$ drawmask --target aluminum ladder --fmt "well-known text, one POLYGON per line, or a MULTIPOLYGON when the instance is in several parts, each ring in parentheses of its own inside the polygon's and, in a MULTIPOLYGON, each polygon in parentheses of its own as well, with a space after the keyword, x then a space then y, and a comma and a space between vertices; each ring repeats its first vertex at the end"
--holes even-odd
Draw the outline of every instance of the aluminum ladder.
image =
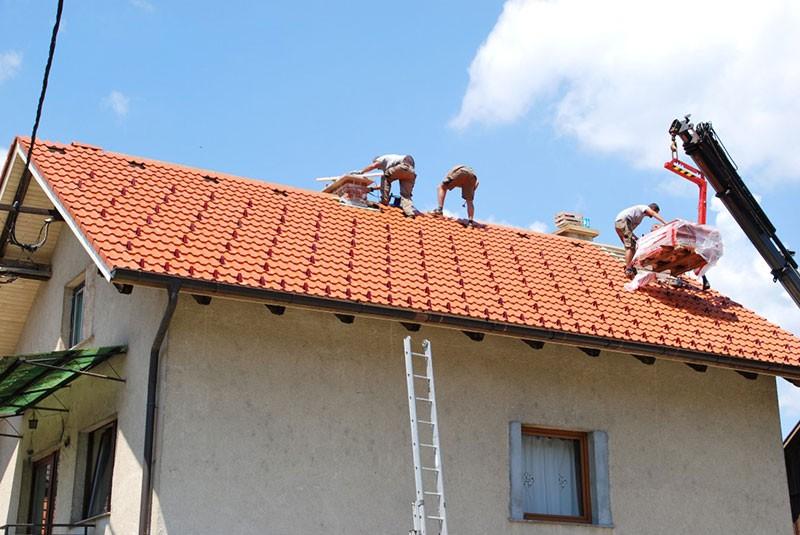
POLYGON ((412 505, 413 511, 413 528, 408 535, 428 535, 429 520, 437 529, 430 534, 447 535, 447 526, 438 421, 437 417, 431 345, 427 339, 422 342, 423 354, 412 351, 411 336, 404 338, 404 347, 407 382, 416 496, 412 505), (427 514, 425 499, 431 499, 431 509, 436 514, 427 514), (434 492, 425 488, 435 488, 434 492))

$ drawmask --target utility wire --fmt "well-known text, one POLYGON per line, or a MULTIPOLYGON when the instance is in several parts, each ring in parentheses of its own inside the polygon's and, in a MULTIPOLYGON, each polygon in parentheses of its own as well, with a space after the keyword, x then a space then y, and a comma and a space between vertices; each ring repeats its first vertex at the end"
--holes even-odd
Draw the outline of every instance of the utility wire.
POLYGON ((63 0, 58 0, 56 19, 53 27, 49 49, 48 57, 46 65, 34 123, 31 136, 31 140, 27 155, 27 159, 24 174, 29 173, 29 168, 39 126, 49 78, 56 47, 58 31, 59 31, 63 9, 63 0))
MULTIPOLYGON (((63 0, 58 0, 56 17, 52 32, 47 61, 44 74, 33 127, 24 170, 22 175, 23 179, 29 175, 32 155, 35 145, 40 122, 51 69, 56 47, 58 33, 60 26, 63 9, 63 0)), ((19 244, 15 234, 15 227, 11 228, 10 238, 12 242, 19 244)))

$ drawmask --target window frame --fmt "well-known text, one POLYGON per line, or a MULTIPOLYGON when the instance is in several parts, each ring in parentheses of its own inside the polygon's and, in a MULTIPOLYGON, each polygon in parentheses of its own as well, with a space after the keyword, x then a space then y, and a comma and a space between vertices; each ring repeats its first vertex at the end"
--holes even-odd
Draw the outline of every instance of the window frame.
POLYGON ((86 288, 85 281, 82 281, 70 289, 69 307, 70 313, 70 318, 68 334, 68 342, 70 348, 74 347, 79 344, 84 340, 83 332, 84 328, 86 292, 86 288), (76 326, 76 297, 80 294, 80 324, 76 326))
POLYGON ((55 449, 46 454, 35 457, 31 460, 30 469, 30 484, 27 516, 29 524, 40 527, 42 532, 51 533, 55 515, 55 503, 57 498, 59 469, 60 449, 55 449), (51 462, 51 467, 50 480, 45 498, 47 500, 48 508, 46 515, 45 523, 37 523, 37 519, 33 519, 35 504, 35 492, 37 467, 47 462, 51 462))
POLYGON ((86 450, 84 464, 84 478, 83 501, 81 507, 81 519, 85 520, 106 514, 111 513, 111 501, 113 493, 113 474, 115 462, 117 434, 118 428, 116 418, 95 428, 90 431, 86 432, 87 437, 86 450), (105 430, 111 428, 112 444, 109 459, 111 474, 109 486, 107 502, 103 507, 102 511, 98 513, 90 514, 89 508, 93 490, 92 485, 92 480, 95 474, 96 468, 94 463, 95 449, 98 445, 99 439, 96 444, 95 438, 100 437, 105 430))
POLYGON ((590 474, 589 447, 589 432, 545 428, 537 426, 522 424, 521 429, 521 435, 574 440, 578 442, 578 457, 580 462, 579 471, 580 497, 582 514, 578 516, 540 514, 522 511, 522 519, 527 520, 533 520, 587 524, 593 524, 591 497, 592 499, 590 474))

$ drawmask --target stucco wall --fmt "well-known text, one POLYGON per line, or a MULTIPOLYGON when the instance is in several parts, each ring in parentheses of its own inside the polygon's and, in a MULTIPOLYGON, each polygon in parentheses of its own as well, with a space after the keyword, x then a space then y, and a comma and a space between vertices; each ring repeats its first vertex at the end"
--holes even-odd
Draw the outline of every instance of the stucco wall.
MULTIPOLYGON (((629 356, 605 352, 593 360, 575 348, 548 345, 536 352, 517 340, 489 336, 478 344, 456 331, 424 327, 413 339, 430 338, 434 352, 450 531, 459 534, 676 534, 791 534, 774 380, 764 377, 749 382, 734 372, 711 369, 702 375, 681 364, 662 361, 647 367, 629 356), (509 522, 508 423, 513 420, 547 426, 608 432, 613 529, 555 524, 509 522)), ((408 334, 399 324, 362 318, 347 326, 330 314, 289 309, 284 316, 273 316, 263 306, 218 300, 205 307, 183 298, 174 320, 164 368, 166 389, 161 403, 156 532, 161 534, 248 533, 300 534, 319 533, 404 533, 409 528, 413 483, 401 338, 408 334)))
MULTIPOLYGON (((57 393, 58 399, 70 410, 69 414, 38 412, 39 426, 36 431, 28 431, 26 421, 16 424, 25 437, 18 446, 15 439, 0 438, 0 460, 5 466, 0 483, 0 517, 10 522, 27 522, 25 507, 19 512, 20 498, 27 503, 29 488, 25 479, 30 469, 30 462, 55 449, 59 450, 58 479, 55 514, 56 522, 67 523, 77 519, 82 498, 73 496, 74 490, 80 492, 83 477, 75 471, 79 456, 79 433, 116 416, 118 423, 116 455, 112 487, 112 516, 95 520, 99 528, 95 533, 131 534, 137 532, 146 385, 150 345, 166 303, 165 292, 138 287, 131 295, 122 295, 99 275, 89 258, 71 233, 62 233, 52 260, 53 272, 51 280, 40 288, 17 348, 17 353, 42 352, 64 348, 62 337, 62 321, 65 287, 79 275, 85 274, 87 291, 85 301, 86 347, 128 345, 128 354, 113 358, 96 369, 97 373, 118 374, 127 380, 126 384, 84 377, 57 393)), ((42 405, 60 407, 58 401, 49 398, 42 405)))

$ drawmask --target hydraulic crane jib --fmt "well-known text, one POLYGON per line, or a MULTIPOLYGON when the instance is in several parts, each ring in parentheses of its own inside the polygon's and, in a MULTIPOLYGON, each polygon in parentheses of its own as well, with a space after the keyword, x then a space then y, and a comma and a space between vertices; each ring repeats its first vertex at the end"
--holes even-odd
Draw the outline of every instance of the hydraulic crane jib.
POLYGON ((668 132, 674 138, 679 137, 683 142, 683 150, 696 164, 697 168, 713 187, 718 197, 767 263, 775 280, 780 282, 800 308, 800 274, 797 270, 798 264, 793 258, 794 252, 786 248, 777 236, 775 228, 740 176, 737 167, 719 139, 710 122, 693 125, 687 115, 683 120, 677 119, 673 121, 668 132))

